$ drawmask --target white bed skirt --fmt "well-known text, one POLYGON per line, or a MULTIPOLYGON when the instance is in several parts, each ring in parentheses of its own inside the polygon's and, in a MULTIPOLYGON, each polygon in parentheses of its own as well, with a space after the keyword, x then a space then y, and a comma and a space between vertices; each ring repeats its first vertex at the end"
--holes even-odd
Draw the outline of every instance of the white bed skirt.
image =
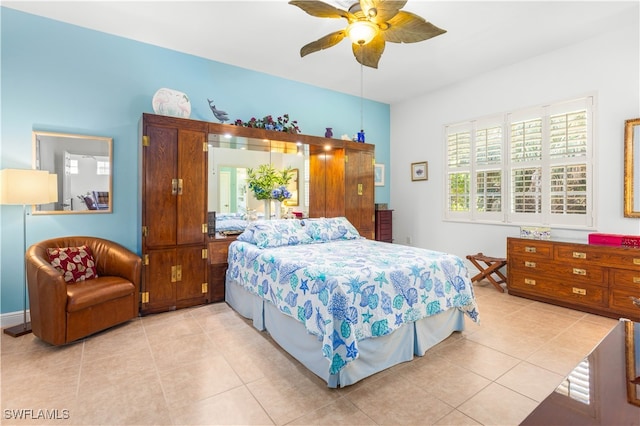
POLYGON ((364 378, 397 364, 411 360, 414 355, 423 356, 428 349, 445 339, 452 333, 464 330, 464 313, 457 309, 451 309, 442 313, 407 324, 388 335, 364 340, 358 342, 359 357, 345 366, 338 374, 329 374, 330 361, 322 356, 322 342, 315 336, 307 332, 303 324, 291 317, 280 312, 274 305, 247 291, 241 285, 226 281, 225 301, 242 316, 252 320, 255 328, 261 331, 267 331, 280 346, 310 370, 327 382, 329 387, 348 386, 364 378))

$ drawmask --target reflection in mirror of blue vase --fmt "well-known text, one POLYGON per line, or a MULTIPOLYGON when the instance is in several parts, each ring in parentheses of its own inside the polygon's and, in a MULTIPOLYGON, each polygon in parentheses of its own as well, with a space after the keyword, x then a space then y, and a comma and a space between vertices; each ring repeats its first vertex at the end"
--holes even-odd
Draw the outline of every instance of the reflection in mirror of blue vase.
POLYGON ((333 136, 332 128, 331 127, 327 127, 326 129, 325 136, 327 138, 332 138, 333 136))

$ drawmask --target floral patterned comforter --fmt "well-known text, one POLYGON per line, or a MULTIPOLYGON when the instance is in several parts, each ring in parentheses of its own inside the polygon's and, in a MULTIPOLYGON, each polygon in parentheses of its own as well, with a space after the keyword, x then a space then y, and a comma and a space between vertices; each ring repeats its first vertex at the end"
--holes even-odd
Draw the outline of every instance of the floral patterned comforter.
POLYGON ((388 334, 407 323, 451 309, 460 309, 474 321, 480 321, 468 270, 462 260, 457 256, 418 248, 363 239, 353 239, 311 244, 291 245, 262 249, 251 243, 236 241, 229 246, 227 278, 241 285, 250 292, 263 298, 277 306, 279 310, 303 323, 307 330, 322 341, 323 356, 330 361, 330 374, 335 374, 351 361, 358 357, 358 341, 388 334))

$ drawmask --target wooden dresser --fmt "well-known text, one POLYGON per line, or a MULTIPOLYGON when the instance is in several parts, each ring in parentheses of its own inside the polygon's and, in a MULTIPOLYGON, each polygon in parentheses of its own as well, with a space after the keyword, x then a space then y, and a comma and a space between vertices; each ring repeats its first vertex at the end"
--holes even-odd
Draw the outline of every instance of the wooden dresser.
POLYGON ((594 245, 561 241, 537 240, 514 238, 507 238, 507 245, 507 285, 510 294, 615 318, 623 317, 640 322, 640 249, 634 248, 594 245))
POLYGON ((380 241, 389 242, 389 243, 393 242, 392 233, 392 214, 393 210, 375 210, 375 240, 380 241))

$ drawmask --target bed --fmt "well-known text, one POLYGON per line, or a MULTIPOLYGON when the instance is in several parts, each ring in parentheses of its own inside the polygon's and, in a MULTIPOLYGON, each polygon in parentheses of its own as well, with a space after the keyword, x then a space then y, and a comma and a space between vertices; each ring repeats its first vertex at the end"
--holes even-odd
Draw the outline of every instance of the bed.
POLYGON ((225 300, 230 306, 244 317, 251 319, 256 329, 268 331, 275 341, 310 370, 327 382, 329 387, 347 386, 389 367, 421 355, 454 332, 464 330, 464 315, 478 323, 479 317, 472 285, 464 262, 458 256, 417 248, 363 239, 345 217, 316 219, 259 221, 249 223, 245 230, 229 247, 225 300))

